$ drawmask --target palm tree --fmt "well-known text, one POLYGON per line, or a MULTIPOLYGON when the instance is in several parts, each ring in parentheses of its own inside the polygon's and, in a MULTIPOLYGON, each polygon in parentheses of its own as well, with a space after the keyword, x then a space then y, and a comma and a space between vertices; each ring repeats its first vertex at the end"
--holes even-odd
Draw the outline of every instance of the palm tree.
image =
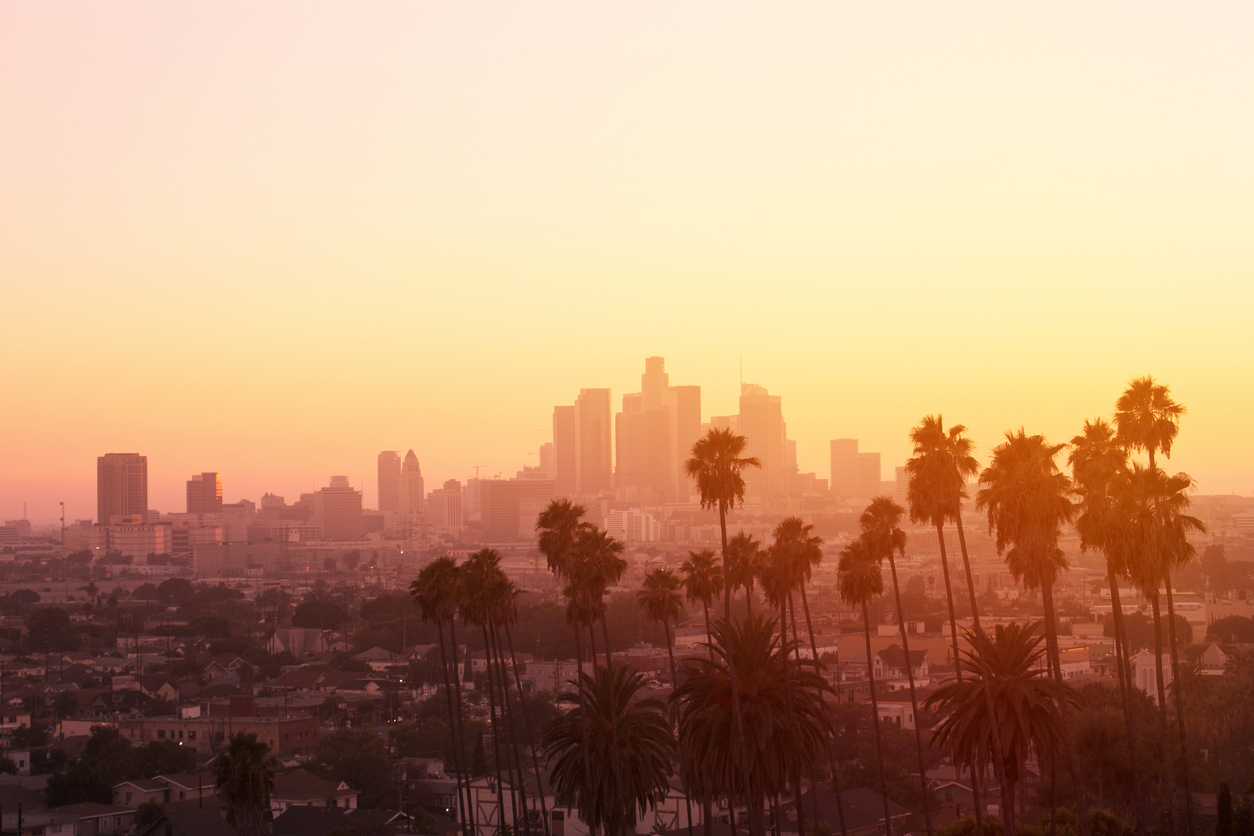
POLYGON ((883 581, 880 563, 862 539, 858 537, 843 549, 840 555, 838 566, 838 582, 841 598, 849 604, 861 607, 864 621, 867 669, 880 778, 880 789, 884 806, 885 836, 891 836, 891 816, 888 805, 885 765, 872 657, 870 622, 868 606, 869 602, 883 594, 883 581))
POLYGON ((873 499, 860 517, 860 524, 863 539, 874 558, 881 561, 886 558, 890 566, 900 635, 902 642, 915 725, 915 733, 920 782, 922 790, 925 823, 928 834, 932 835, 931 806, 927 785, 922 736, 922 723, 920 719, 908 641, 908 632, 905 621, 894 554, 904 554, 907 537, 900 527, 900 521, 905 511, 889 497, 881 496, 873 499))
POLYGON ((242 836, 261 836, 267 831, 264 816, 269 809, 270 797, 274 787, 276 760, 271 756, 269 746, 258 739, 256 733, 241 733, 230 735, 227 749, 219 755, 214 764, 215 786, 218 793, 228 804, 230 821, 242 836))
MULTIPOLYGON (((736 434, 729 429, 713 428, 693 445, 691 457, 685 463, 686 474, 695 479, 703 508, 718 508, 723 564, 727 566, 728 544, 726 513, 744 498, 745 484, 742 472, 749 467, 760 467, 761 463, 757 458, 743 456, 748 438, 736 434)), ((739 702, 733 701, 736 738, 741 751, 746 798, 750 795, 748 751, 745 740, 745 729, 739 702)), ((724 616, 730 626, 731 620, 731 591, 729 585, 724 585, 724 616)), ((733 660, 727 667, 733 693, 737 692, 737 667, 733 660)), ((750 836, 764 836, 764 821, 760 830, 755 828, 751 819, 750 836)))
MULTIPOLYGON (((966 496, 966 483, 978 470, 978 464, 972 454, 973 443, 965 436, 966 428, 960 423, 945 431, 942 415, 925 416, 911 432, 914 456, 905 464, 908 476, 907 496, 912 522, 929 522, 937 533, 950 619, 956 678, 962 682, 962 667, 959 663, 958 629, 944 534, 944 524, 952 522, 961 527, 962 503, 966 496)), ((980 633, 978 607, 965 548, 965 538, 960 535, 970 603, 976 627, 976 634, 980 633)), ((971 773, 976 831, 977 836, 983 836, 983 806, 980 799, 979 774, 971 773)), ((982 667, 981 691, 990 715, 993 709, 991 689, 987 685, 987 673, 982 667)), ((999 762, 993 767, 1004 794, 1008 790, 999 762)), ((993 726, 994 745, 1000 747, 999 730, 993 726)))
MULTIPOLYGON (((1179 431, 1179 421, 1188 410, 1171 398, 1169 387, 1156 383, 1151 375, 1133 379, 1117 401, 1114 419, 1120 442, 1130 450, 1147 452, 1150 471, 1156 470, 1156 452, 1168 458, 1179 431)), ((1193 832, 1192 797, 1187 768, 1187 736, 1182 702, 1177 694, 1175 702, 1182 760, 1181 777, 1184 784, 1186 799, 1186 816, 1189 833, 1193 832)), ((1179 653, 1174 629, 1175 615, 1170 562, 1163 565, 1163 582, 1166 592, 1169 623, 1173 625, 1170 638, 1170 654, 1173 678, 1179 678, 1179 653)), ((1149 560, 1160 562, 1157 557, 1151 554, 1149 560)))
POLYGON ((687 662, 688 676, 671 697, 678 707, 680 746, 697 779, 696 791, 706 797, 736 796, 745 784, 750 788, 746 801, 750 832, 765 833, 765 802, 784 789, 794 753, 805 763, 813 763, 825 747, 831 727, 823 702, 823 694, 831 689, 810 660, 789 665, 790 643, 780 643, 775 622, 756 615, 734 623, 721 618, 714 626, 714 659, 698 658, 687 662), (737 712, 748 724, 746 739, 752 743, 743 751, 733 729, 737 712), (732 680, 731 665, 739 666, 739 675, 732 680), (790 694, 793 709, 787 709, 790 694))
MULTIPOLYGON (((637 596, 638 603, 650 620, 663 625, 665 633, 671 675, 672 689, 677 688, 679 683, 673 649, 671 623, 678 620, 685 606, 681 592, 682 582, 674 572, 665 568, 656 568, 646 575, 637 596)), ((681 779, 685 784, 685 798, 689 835, 693 833, 691 801, 686 789, 686 770, 681 770, 681 779)))
POLYGON ((713 625, 709 615, 710 602, 725 588, 724 569, 711 549, 704 549, 699 551, 690 551, 688 559, 681 565, 682 585, 687 602, 691 604, 700 603, 703 608, 708 644, 713 655, 713 625))
MULTIPOLYGON (((1189 504, 1188 492, 1193 481, 1185 474, 1169 477, 1159 469, 1134 464, 1123 474, 1116 489, 1117 546, 1138 589, 1150 601, 1154 624, 1156 672, 1160 731, 1162 742, 1163 776, 1170 797, 1173 828, 1177 827, 1180 820, 1176 795, 1176 781, 1172 780, 1171 753, 1172 749, 1167 712, 1167 699, 1162 662, 1164 629, 1175 632, 1174 618, 1166 628, 1162 623, 1159 592, 1165 582, 1172 564, 1187 562, 1195 551, 1187 539, 1188 532, 1206 530, 1200 521, 1184 513, 1189 504)), ((1187 765, 1187 750, 1181 749, 1181 757, 1187 765)))
MULTIPOLYGON (((1114 430, 1104 419, 1085 421, 1083 432, 1071 440, 1068 458, 1078 499, 1075 525, 1083 551, 1095 549, 1103 553, 1106 563, 1108 584, 1110 588, 1120 695, 1129 744, 1128 748, 1132 774, 1140 775, 1137 723, 1133 722, 1130 690, 1132 685, 1128 643, 1119 589, 1120 578, 1126 575, 1127 567, 1117 543, 1116 488, 1127 475, 1127 451, 1117 440, 1114 430)), ((1140 781, 1133 781, 1137 834, 1144 836, 1146 828, 1143 797, 1140 781)))
POLYGON ((1024 765, 1033 749, 1043 758, 1058 750, 1064 736, 1061 704, 1079 705, 1074 689, 1051 682, 1037 664, 1044 653, 1034 624, 997 625, 993 639, 986 634, 967 633, 968 643, 981 649, 976 652, 964 651, 958 663, 973 674, 973 679, 951 681, 926 700, 926 707, 937 707, 945 715, 936 727, 933 740, 952 749, 955 761, 977 772, 991 760, 1002 759, 1009 790, 1002 806, 1009 817, 1014 811, 1017 784, 1024 776, 1024 765), (987 682, 994 695, 994 710, 990 713, 979 693, 984 689, 984 669, 989 671, 987 682), (1000 743, 993 741, 992 730, 999 730, 1000 743))
POLYGON ((582 819, 594 827, 602 827, 606 833, 632 831, 639 815, 652 808, 667 795, 676 745, 664 704, 655 699, 636 699, 643 686, 643 677, 626 666, 596 668, 594 677, 581 673, 579 687, 584 695, 562 694, 560 701, 577 704, 548 723, 544 737, 545 756, 552 765, 552 780, 557 792, 573 795, 582 819), (591 740, 591 755, 586 758, 579 753, 587 739, 591 740), (621 762, 621 780, 613 777, 616 762, 621 762))
MULTIPOLYGON (((1069 497, 1072 487, 1069 478, 1057 468, 1055 458, 1065 445, 1052 445, 1041 435, 1028 436, 1021 428, 1017 433, 1007 432, 1005 442, 994 449, 991 462, 980 476, 981 489, 977 496, 977 507, 986 510, 990 532, 996 532, 996 546, 1014 577, 1029 589, 1041 588, 1044 611, 1048 660, 1052 665, 1057 686, 1061 690, 1063 682, 1052 591, 1057 577, 1068 565, 1058 545, 1061 525, 1073 519, 1074 508, 1069 497)), ((1065 699, 1058 703, 1063 720, 1073 785, 1077 796, 1077 809, 1087 811, 1089 807, 1077 750, 1070 729, 1069 708, 1065 699)), ((1089 836, 1090 827, 1088 815, 1079 815, 1081 836, 1089 836)))
POLYGON ((461 709, 460 682, 454 650, 453 668, 451 677, 445 647, 444 622, 452 623, 456 613, 460 581, 460 571, 452 557, 444 556, 433 561, 421 570, 408 589, 419 609, 424 622, 434 621, 437 627, 441 664, 451 733, 454 739, 453 754, 454 767, 459 776, 458 787, 459 805, 467 812, 462 818, 463 828, 468 834, 473 832, 473 808, 468 782, 465 787, 466 801, 462 802, 463 784, 460 776, 467 775, 462 759, 465 743, 461 709), (453 683, 455 677, 459 683, 455 702, 453 683))
POLYGON ((731 586, 733 592, 737 589, 745 589, 746 614, 752 615, 753 588, 763 568, 763 554, 759 541, 742 530, 728 540, 727 581, 731 586))

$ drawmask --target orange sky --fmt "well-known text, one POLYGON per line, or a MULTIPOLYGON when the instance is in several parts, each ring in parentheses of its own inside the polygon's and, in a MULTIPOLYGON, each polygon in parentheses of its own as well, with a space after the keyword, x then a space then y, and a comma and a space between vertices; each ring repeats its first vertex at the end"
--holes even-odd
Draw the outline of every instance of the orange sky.
POLYGON ((0 7, 0 518, 52 519, 62 498, 72 519, 94 515, 94 457, 108 451, 147 453, 153 507, 178 511, 191 472, 220 470, 228 501, 272 491, 291 497, 342 472, 374 499, 373 458, 380 449, 416 449, 429 484, 533 464, 555 403, 571 402, 581 385, 636 391, 645 355, 664 354, 674 383, 701 383, 706 415, 734 412, 739 370, 781 396, 803 468, 827 476, 827 439, 851 435, 884 454, 885 476, 907 456, 906 430, 927 411, 969 424, 983 451, 1019 424, 1063 441, 1110 407, 1130 376, 1152 373, 1190 407, 1172 464, 1197 476, 1204 491, 1254 493, 1254 450, 1248 433, 1254 360, 1248 337, 1254 289, 1254 8, 1246 4, 851 4, 475 4, 53 4, 18 1, 0 7))

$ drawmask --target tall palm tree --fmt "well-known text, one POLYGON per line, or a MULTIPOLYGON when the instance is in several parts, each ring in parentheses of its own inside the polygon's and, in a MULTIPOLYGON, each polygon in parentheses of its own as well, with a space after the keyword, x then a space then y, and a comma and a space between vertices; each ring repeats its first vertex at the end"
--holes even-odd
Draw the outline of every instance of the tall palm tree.
POLYGON ((680 571, 682 578, 681 582, 687 602, 691 604, 701 603, 707 632, 707 643, 713 654, 713 625, 709 613, 710 602, 726 587, 723 566, 711 549, 703 549, 699 551, 690 551, 688 559, 681 565, 680 571))
POLYGON ((607 832, 633 832, 638 816, 657 805, 667 795, 676 743, 664 704, 655 699, 638 699, 638 693, 644 686, 642 675, 622 665, 611 668, 596 668, 593 676, 581 674, 578 688, 585 692, 582 697, 568 692, 558 699, 569 704, 578 704, 549 722, 544 735, 545 756, 553 766, 552 779, 557 791, 572 795, 584 821, 607 832), (585 759, 580 753, 591 736, 591 756, 585 759), (613 763, 621 761, 622 780, 615 779, 613 763), (611 740, 617 727, 617 741, 611 740))
MULTIPOLYGON (((574 560, 576 540, 581 529, 587 525, 582 518, 586 511, 583 506, 573 503, 568 499, 557 499, 550 502, 537 518, 536 526, 538 547, 545 556, 549 569, 560 581, 568 582, 571 565, 574 560)), ((586 622, 590 631, 592 622, 588 602, 582 598, 582 591, 569 584, 564 590, 568 601, 566 618, 574 630, 577 667, 582 674, 584 661, 582 653, 581 629, 586 622)), ((585 760, 583 775, 592 775, 591 765, 588 761, 588 739, 582 750, 585 760)), ((577 688, 578 695, 582 700, 584 691, 577 688)), ((595 650, 593 650, 593 668, 595 668, 595 650)))
MULTIPOLYGON (((792 627, 795 639, 797 631, 793 590, 797 590, 802 601, 812 658, 818 662, 819 657, 806 588, 814 570, 822 561, 822 538, 813 534, 814 526, 795 516, 789 516, 779 522, 773 532, 774 541, 769 552, 780 565, 780 573, 788 584, 788 605, 792 613, 792 627)), ((834 749, 829 744, 827 752, 837 804, 838 818, 842 834, 847 833, 843 807, 838 785, 839 775, 834 749)), ((835 700, 840 701, 840 676, 839 655, 836 657, 835 700)), ((813 797, 815 805, 815 820, 818 821, 818 797, 816 792, 813 797)), ((817 783, 811 775, 811 783, 817 787, 817 783)))
MULTIPOLYGON (((1085 422, 1083 433, 1072 438, 1068 458, 1078 499, 1075 525, 1083 551, 1095 549, 1101 552, 1105 559, 1111 596, 1119 686, 1132 774, 1140 775, 1137 725, 1133 720, 1131 698, 1132 681, 1129 650, 1119 587, 1120 579, 1126 575, 1127 567, 1117 542, 1116 489, 1127 476, 1127 450, 1119 442, 1112 427, 1101 418, 1085 422)), ((1145 836, 1146 826, 1142 788, 1139 781, 1133 781, 1137 836, 1145 836)))
MULTIPOLYGON (((761 462, 755 457, 743 457, 748 438, 736 434, 729 429, 713 428, 693 445, 691 456, 685 463, 686 473, 695 480, 703 508, 717 508, 719 515, 723 564, 727 566, 728 542, 726 518, 728 511, 744 500, 745 482, 742 473, 747 467, 761 467, 761 462)), ((732 702, 736 738, 741 751, 745 797, 749 797, 749 766, 744 723, 739 702, 732 702)), ((729 585, 724 585, 724 616, 730 626, 731 620, 731 593, 729 585)), ((733 694, 738 692, 734 659, 727 667, 733 694)), ((761 830, 756 829, 751 818, 750 836, 764 836, 764 821, 761 830)))
POLYGON ((763 568, 763 553, 760 542, 744 531, 740 531, 728 540, 728 558, 726 576, 733 592, 737 589, 745 589, 746 614, 752 615, 753 607, 753 588, 763 568))
POLYGON ((895 561, 895 554, 904 555, 907 537, 899 525, 905 510, 888 497, 882 496, 873 499, 860 517, 860 525, 863 539, 871 553, 878 560, 888 559, 890 567, 900 635, 902 642, 915 725, 915 736, 926 829, 930 836, 933 831, 930 800, 927 785, 922 736, 922 724, 919 713, 906 625, 895 561))
POLYGON ((444 556, 433 561, 421 570, 408 589, 419 609, 424 622, 434 621, 437 628, 442 674, 449 717, 450 733, 454 740, 453 753, 454 768, 458 775, 458 803, 466 813, 461 817, 463 829, 468 835, 473 832, 473 806, 468 783, 463 788, 463 776, 469 776, 462 759, 465 750, 465 740, 462 725, 462 710, 459 687, 454 698, 453 678, 460 680, 455 658, 451 677, 445 645, 444 624, 452 622, 456 615, 461 573, 452 557, 444 556), (461 801, 464 788, 467 800, 461 801))
MULTIPOLYGON (((959 423, 945 430, 942 415, 924 417, 910 433, 914 456, 905 464, 908 476, 907 497, 912 521, 931 523, 937 533, 949 612, 956 678, 961 683, 963 670, 959 662, 958 630, 943 526, 951 522, 961 526, 962 503, 966 496, 966 483, 978 470, 978 464, 972 454, 973 442, 965 436, 966 428, 959 423)), ((977 836, 983 836, 983 806, 980 796, 980 774, 971 773, 975 821, 977 836)), ((965 548, 965 537, 960 537, 967 578, 969 598, 977 635, 980 631, 978 607, 965 548)), ((991 690, 987 683, 987 672, 982 672, 981 694, 991 715, 993 708, 991 690)), ((993 767, 1004 794, 1008 789, 999 762, 993 767)), ((998 729, 993 726, 994 745, 1000 746, 998 729)))
POLYGON ((269 810, 271 794, 274 788, 276 761, 271 755, 269 746, 258 739, 256 733, 241 733, 230 735, 227 749, 219 755, 214 764, 215 786, 218 793, 228 804, 230 821, 242 836, 261 836, 266 832, 265 813, 269 810))
MULTIPOLYGON (((1114 419, 1120 441, 1130 450, 1147 452, 1150 470, 1155 470, 1157 452, 1170 459, 1171 450, 1179 431, 1179 423, 1187 408, 1172 399, 1168 386, 1157 383, 1151 375, 1132 379, 1117 401, 1114 419)), ((1189 832, 1193 833, 1192 796, 1187 767, 1187 738, 1183 705, 1177 693, 1175 704, 1182 759, 1181 777, 1184 785, 1186 798, 1186 817, 1189 832)), ((1173 625, 1170 638, 1170 654, 1173 678, 1179 678, 1179 652, 1174 630, 1175 614, 1171 575, 1171 567, 1169 563, 1163 567, 1163 583, 1165 587, 1169 622, 1173 625)), ((1156 560, 1156 556, 1150 555, 1149 560, 1156 560)))
MULTIPOLYGON (((1184 513, 1189 504, 1188 491, 1193 481, 1185 474, 1169 477, 1159 469, 1134 463, 1120 478, 1116 492, 1117 548, 1121 550, 1121 560, 1126 561, 1135 585, 1150 602, 1154 622, 1156 674, 1160 732, 1162 743, 1163 775, 1170 801, 1173 829, 1178 828, 1180 821, 1175 781, 1172 777, 1172 743, 1169 730, 1167 699, 1162 661, 1164 629, 1175 633, 1174 619, 1166 626, 1161 622, 1160 591, 1174 562, 1183 563, 1193 555, 1193 548, 1187 539, 1188 532, 1205 530, 1200 521, 1184 513)), ((1180 757, 1187 763, 1187 750, 1182 748, 1180 757)))
MULTIPOLYGON (((1052 445, 1041 435, 1028 436, 1021 428, 1017 433, 1007 432, 1005 442, 994 449, 991 462, 981 474, 976 506, 986 511, 990 532, 996 532, 996 546, 1014 577, 1029 589, 1040 588, 1044 610, 1048 660, 1051 664, 1060 694, 1063 683, 1052 587, 1068 563, 1058 545, 1061 526, 1073 518, 1074 508, 1070 499, 1071 481, 1058 469, 1055 458, 1065 445, 1052 445)), ((1070 727, 1070 710, 1066 700, 1059 700, 1059 706, 1063 719, 1073 785, 1079 810, 1087 811, 1089 806, 1077 749, 1070 727)), ((1079 815, 1081 836, 1089 836, 1090 827, 1088 815, 1079 815)))
POLYGON ((867 668, 880 780, 880 789, 884 808, 885 836, 892 836, 891 819, 888 803, 885 764, 873 665, 868 603, 883 594, 883 579, 879 561, 861 538, 857 538, 842 550, 838 564, 838 585, 841 598, 851 605, 860 606, 863 615, 867 668))
POLYGON ((977 771, 991 760, 1001 759, 1010 789, 1002 804, 1008 814, 1014 810, 1017 784, 1024 776, 1024 765, 1033 749, 1043 758, 1060 748, 1064 734, 1060 704, 1078 705, 1078 696, 1068 685, 1060 689, 1037 664, 1046 651, 1041 647, 1035 624, 998 625, 993 636, 968 632, 968 643, 975 647, 984 646, 978 652, 964 651, 958 663, 978 678, 956 680, 943 686, 926 701, 927 708, 938 707, 944 716, 935 729, 935 741, 952 749, 955 761, 977 771), (989 670, 988 683, 994 694, 994 710, 990 713, 979 693, 985 687, 983 669, 989 670), (999 729, 1000 744, 992 739, 992 730, 999 729))
POLYGON ((688 676, 671 697, 679 712, 680 744, 701 785, 697 790, 711 796, 736 796, 744 784, 750 788, 746 801, 750 832, 766 833, 764 809, 768 800, 784 789, 794 752, 799 754, 803 763, 812 763, 822 752, 831 728, 821 695, 831 688, 808 659, 799 665, 786 662, 792 648, 780 643, 774 622, 755 615, 734 623, 721 618, 714 626, 714 659, 698 658, 687 661, 688 676), (739 743, 734 732, 736 705, 742 705, 741 715, 747 723, 748 750, 738 752, 739 743), (733 686, 729 665, 740 669, 733 686), (791 693, 792 711, 786 704, 791 693), (741 773, 747 761, 750 770, 741 773))
MULTIPOLYGON (((656 568, 646 575, 637 596, 638 603, 650 620, 663 625, 665 633, 671 677, 672 689, 677 688, 679 684, 673 648, 671 624, 679 618, 684 608, 681 579, 668 568, 656 568)), ((684 783, 685 799, 689 836, 693 833, 691 801, 686 785, 686 770, 681 770, 681 779, 684 783)))

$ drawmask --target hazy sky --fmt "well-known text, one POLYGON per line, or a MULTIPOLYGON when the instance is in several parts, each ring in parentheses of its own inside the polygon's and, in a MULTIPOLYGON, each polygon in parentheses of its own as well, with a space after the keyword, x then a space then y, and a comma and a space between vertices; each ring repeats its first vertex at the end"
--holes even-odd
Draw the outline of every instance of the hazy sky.
POLYGON ((735 412, 739 370, 779 395, 804 468, 828 476, 827 439, 852 435, 884 454, 885 476, 908 455, 907 429, 928 411, 968 424, 985 454, 1004 430, 1021 425, 1063 442, 1111 405, 1130 376, 1154 373, 1190 408, 1171 465, 1195 475, 1204 491, 1254 493, 1254 347, 1254 7, 1247 3, 629 3, 302 3, 3 3, 0 20, 0 517, 52 518, 64 498, 71 518, 94 516, 95 456, 112 451, 148 454, 152 507, 182 511, 184 480, 199 470, 221 471, 227 500, 297 493, 342 472, 375 504, 374 455, 381 449, 416 449, 430 488, 443 479, 516 472, 549 435, 552 407, 595 385, 636 392, 645 355, 664 354, 674 383, 700 383, 705 415, 735 412))

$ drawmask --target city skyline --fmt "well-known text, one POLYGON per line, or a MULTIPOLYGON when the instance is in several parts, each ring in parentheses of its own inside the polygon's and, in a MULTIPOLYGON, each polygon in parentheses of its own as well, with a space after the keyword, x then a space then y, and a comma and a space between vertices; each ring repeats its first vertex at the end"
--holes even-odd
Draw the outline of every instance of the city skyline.
POLYGON ((1170 466, 1192 474, 1204 492, 1254 494, 1246 312, 1253 309, 1254 113, 1247 47, 1254 14, 1246 5, 948 9, 812 6, 774 15, 744 4, 634 9, 384 8, 353 15, 335 7, 174 9, 136 3, 79 10, 71 26, 58 8, 18 3, 0 8, 0 76, 22 80, 0 90, 12 129, 0 136, 0 263, 5 291, 0 376, 0 515, 45 520, 94 508, 89 463, 104 452, 137 450, 151 458, 151 495, 162 508, 178 507, 190 474, 220 471, 228 499, 307 491, 342 473, 372 496, 377 452, 415 447, 429 485, 536 464, 555 404, 571 404, 583 387, 638 392, 640 357, 667 356, 673 380, 702 385, 702 418, 737 412, 741 376, 783 399, 801 470, 826 474, 831 438, 857 438, 888 465, 906 459, 909 427, 931 412, 968 425, 983 459, 1009 428, 1067 441, 1135 376, 1154 374, 1189 408, 1170 466))

